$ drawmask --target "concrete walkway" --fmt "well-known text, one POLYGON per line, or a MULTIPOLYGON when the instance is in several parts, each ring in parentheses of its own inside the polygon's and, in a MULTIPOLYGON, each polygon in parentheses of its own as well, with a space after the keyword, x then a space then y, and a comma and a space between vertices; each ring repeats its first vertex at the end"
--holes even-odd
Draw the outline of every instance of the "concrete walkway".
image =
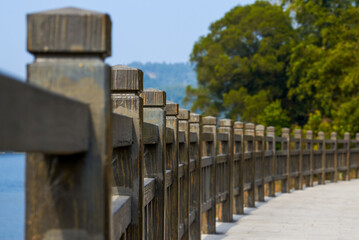
POLYGON ((283 239, 287 240, 298 239, 328 240, 329 239, 359 239, 359 180, 355 179, 348 182, 328 183, 324 185, 320 185, 300 191, 294 191, 289 194, 279 194, 274 198, 266 198, 266 203, 256 203, 256 208, 245 208, 245 215, 234 215, 235 222, 231 223, 217 223, 217 235, 203 235, 202 239, 208 240, 227 239, 283 239))

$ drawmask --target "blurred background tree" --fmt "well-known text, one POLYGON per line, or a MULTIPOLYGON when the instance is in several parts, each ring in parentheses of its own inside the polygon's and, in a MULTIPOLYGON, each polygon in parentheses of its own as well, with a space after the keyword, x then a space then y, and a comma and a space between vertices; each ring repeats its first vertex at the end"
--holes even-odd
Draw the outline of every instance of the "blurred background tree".
POLYGON ((211 24, 209 34, 200 38, 195 44, 191 56, 191 61, 197 73, 198 88, 187 87, 184 103, 192 103, 192 110, 212 115, 224 115, 236 120, 249 121, 279 127, 297 126, 316 131, 337 131, 341 137, 346 130, 353 134, 359 130, 359 103, 359 0, 282 0, 280 4, 272 4, 268 1, 258 1, 251 5, 234 7, 221 19, 211 24))

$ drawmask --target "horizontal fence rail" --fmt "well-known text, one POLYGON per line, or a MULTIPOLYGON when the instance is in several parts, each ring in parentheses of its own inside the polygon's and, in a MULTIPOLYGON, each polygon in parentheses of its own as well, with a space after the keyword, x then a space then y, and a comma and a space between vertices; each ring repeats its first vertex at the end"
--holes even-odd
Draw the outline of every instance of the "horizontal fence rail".
POLYGON ((240 122, 192 113, 167 100, 165 92, 157 89, 143 89, 143 72, 139 69, 118 65, 110 67, 104 63, 104 58, 111 54, 111 22, 108 15, 79 9, 68 8, 28 15, 28 51, 35 55, 35 61, 28 66, 27 84, 0 74, 0 112, 5 114, 0 116, 0 151, 27 151, 26 170, 26 239, 154 239, 200 239, 201 233, 216 234, 216 221, 231 222, 234 214, 243 214, 244 206, 255 207, 256 201, 264 201, 266 195, 274 197, 277 185, 283 193, 314 186, 314 181, 324 185, 328 181, 348 180, 359 175, 359 133, 352 140, 349 133, 345 133, 343 139, 339 139, 334 131, 328 140, 322 131, 316 136, 310 131, 281 129, 281 136, 276 136, 275 128, 240 122), (63 21, 61 29, 56 26, 59 22, 63 21))

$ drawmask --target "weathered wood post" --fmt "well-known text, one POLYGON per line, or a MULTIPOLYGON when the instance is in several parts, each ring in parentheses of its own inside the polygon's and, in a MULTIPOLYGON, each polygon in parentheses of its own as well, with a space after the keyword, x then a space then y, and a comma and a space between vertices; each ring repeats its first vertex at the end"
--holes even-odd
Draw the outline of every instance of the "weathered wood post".
POLYGON ((190 200, 189 196, 190 190, 189 191, 190 184, 190 171, 189 167, 190 157, 190 127, 189 123, 190 113, 188 110, 180 108, 178 117, 179 123, 179 176, 180 180, 179 185, 179 205, 180 209, 179 216, 179 227, 178 231, 179 235, 179 239, 188 240, 189 238, 189 230, 190 222, 189 224, 190 200))
POLYGON ((285 167, 285 172, 286 178, 283 178, 281 188, 282 186, 282 193, 290 193, 290 171, 289 173, 290 165, 290 129, 288 128, 282 128, 282 137, 285 139, 283 143, 282 141, 282 151, 285 151, 287 154, 286 162, 285 167))
POLYGON ((262 125, 256 125, 256 137, 257 135, 258 139, 256 142, 256 152, 260 152, 260 156, 256 156, 260 158, 260 161, 258 161, 259 165, 261 165, 255 168, 260 172, 256 175, 260 178, 256 182, 258 186, 258 201, 263 202, 265 201, 265 195, 264 188, 265 184, 264 179, 265 177, 264 172, 265 168, 264 170, 265 163, 264 165, 265 157, 265 137, 264 139, 265 133, 265 127, 262 125))
POLYGON ((337 134, 336 132, 332 132, 331 134, 331 138, 330 139, 334 142, 331 144, 331 148, 334 152, 333 160, 334 162, 334 172, 332 180, 333 182, 337 182, 338 180, 338 151, 337 134))
POLYGON ((294 138, 298 140, 295 143, 295 149, 298 150, 299 150, 299 168, 298 170, 299 174, 295 181, 295 189, 298 190, 302 190, 303 188, 303 151, 302 134, 302 130, 300 129, 295 129, 294 134, 294 138))
POLYGON ((203 157, 202 162, 202 167, 206 163, 202 171, 204 171, 204 175, 202 172, 202 175, 206 181, 202 181, 203 189, 205 197, 202 201, 208 209, 202 208, 202 232, 206 234, 212 234, 216 233, 216 152, 217 122, 217 117, 208 116, 203 118, 202 117, 203 129, 203 134, 208 133, 211 137, 211 141, 209 140, 203 139, 202 148, 202 153, 203 157), (203 160, 206 159, 206 162, 203 160))
POLYGON ((345 174, 345 178, 343 178, 347 181, 351 180, 350 179, 350 134, 349 132, 345 132, 344 134, 344 138, 345 144, 344 143, 345 148, 344 146, 346 153, 346 165, 347 169, 345 174))
POLYGON ((142 139, 143 125, 143 100, 139 95, 143 89, 143 73, 141 70, 121 65, 112 66, 111 84, 113 113, 123 114, 132 118, 133 128, 128 130, 128 134, 131 134, 133 143, 127 149, 114 149, 113 168, 115 194, 131 196, 131 224, 126 233, 128 239, 139 239, 143 238, 143 221, 144 217, 143 194, 143 181, 144 175, 143 171, 144 167, 143 160, 143 143, 142 139))
POLYGON ((219 133, 223 133, 227 134, 228 138, 227 144, 226 148, 221 140, 219 143, 219 154, 227 154, 227 162, 225 170, 226 174, 224 175, 225 181, 225 188, 228 192, 226 198, 222 203, 218 215, 219 221, 225 222, 229 222, 233 221, 233 154, 234 150, 233 145, 234 136, 233 127, 233 120, 227 119, 220 119, 219 122, 219 133))
POLYGON ((190 239, 200 239, 201 235, 201 213, 202 191, 201 187, 202 175, 201 167, 202 165, 201 157, 202 155, 201 151, 201 147, 202 123, 202 119, 201 115, 195 113, 191 113, 189 122, 190 122, 190 158, 191 156, 190 163, 190 239))
MULTIPOLYGON (((355 158, 356 163, 355 178, 358 178, 359 176, 359 153, 357 152, 355 154, 356 160, 355 158)), ((355 138, 355 145, 356 151, 358 151, 359 149, 359 133, 356 133, 355 138)))
POLYGON ((325 152, 326 147, 325 140, 325 133, 321 131, 319 131, 318 134, 318 139, 322 141, 319 143, 318 150, 321 150, 321 172, 322 173, 318 174, 318 184, 325 184, 326 167, 325 162, 326 153, 325 152))
MULTIPOLYGON (((111 156, 112 152, 111 133, 110 67, 104 63, 104 58, 111 55, 111 22, 108 15, 79 9, 67 8, 31 14, 27 16, 27 48, 29 52, 35 55, 35 61, 27 66, 28 83, 89 104, 91 114, 91 122, 89 131, 89 150, 85 153, 68 155, 64 152, 57 155, 47 155, 39 153, 32 153, 27 155, 26 166, 26 239, 110 239, 111 183, 111 156)), ((49 112, 49 122, 51 117, 49 112)))
POLYGON ((276 171, 275 173, 276 165, 275 167, 276 161, 276 151, 275 128, 271 126, 267 127, 267 136, 272 138, 272 141, 268 142, 267 150, 272 151, 272 155, 270 167, 271 169, 270 168, 272 179, 270 183, 269 181, 269 196, 271 197, 275 197, 275 187, 276 171))
POLYGON ((147 137, 146 131, 150 130, 147 124, 149 124, 157 126, 158 136, 158 142, 154 146, 148 147, 146 146, 144 150, 145 170, 144 174, 146 178, 155 178, 155 190, 153 204, 151 208, 153 214, 151 221, 153 221, 149 231, 148 238, 153 239, 164 239, 165 221, 165 183, 166 185, 165 177, 166 171, 165 167, 166 161, 166 113, 164 109, 166 104, 166 92, 155 89, 145 89, 141 95, 143 97, 144 105, 143 113, 144 125, 144 137, 147 137))
POLYGON ((234 196, 234 214, 243 214, 244 212, 244 158, 244 124, 241 122, 236 121, 235 123, 234 121, 234 138, 235 142, 234 151, 235 155, 237 155, 239 159, 237 165, 238 163, 238 168, 234 168, 238 171, 233 174, 237 176, 237 183, 235 183, 238 187, 238 194, 234 196), (239 140, 240 142, 237 141, 239 140))
POLYGON ((313 131, 309 130, 307 130, 306 133, 306 139, 308 140, 306 148, 308 150, 310 150, 310 155, 309 168, 310 174, 308 179, 307 177, 306 187, 313 187, 313 131))
POLYGON ((178 175, 178 154, 179 154, 178 150, 179 146, 178 137, 178 120, 177 116, 179 112, 179 105, 176 103, 167 100, 165 109, 166 111, 166 126, 168 131, 166 137, 166 144, 167 142, 166 151, 167 155, 166 156, 166 215, 166 239, 178 240, 179 221, 178 220, 179 215, 178 196, 178 184, 179 180, 178 175))
POLYGON ((254 147, 255 135, 255 125, 252 123, 246 123, 245 126, 245 137, 246 135, 250 136, 251 140, 247 140, 246 143, 246 147, 245 145, 246 152, 250 152, 251 154, 251 161, 249 161, 250 166, 249 167, 250 172, 248 174, 250 179, 250 183, 251 185, 249 190, 248 191, 248 207, 255 207, 255 178, 256 174, 255 163, 255 151, 254 147))

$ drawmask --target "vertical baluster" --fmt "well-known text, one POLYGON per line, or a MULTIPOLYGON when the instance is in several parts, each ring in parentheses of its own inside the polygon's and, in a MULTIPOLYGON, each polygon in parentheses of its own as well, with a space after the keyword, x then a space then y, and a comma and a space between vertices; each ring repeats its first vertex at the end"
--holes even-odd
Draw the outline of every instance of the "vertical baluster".
POLYGON ((325 136, 324 132, 320 131, 319 133, 318 131, 318 139, 321 140, 321 141, 318 146, 318 150, 321 150, 321 172, 322 173, 318 174, 318 184, 325 184, 325 172, 326 174, 325 167, 325 136))
POLYGON ((56 239, 60 238, 73 239, 110 239, 111 178, 111 156, 112 152, 111 131, 110 67, 104 63, 104 58, 111 55, 111 22, 108 15, 79 9, 60 9, 27 15, 27 25, 28 29, 27 42, 28 51, 35 55, 34 63, 28 65, 27 74, 29 83, 89 104, 91 119, 89 139, 89 148, 86 153, 70 155, 47 155, 39 153, 31 153, 27 155, 26 164, 26 239, 56 239))
POLYGON ((202 155, 205 156, 210 156, 212 159, 212 164, 209 168, 210 180, 209 182, 202 182, 203 188, 209 191, 209 196, 212 200, 212 207, 207 211, 203 213, 202 218, 202 232, 206 234, 215 234, 216 230, 216 160, 215 162, 216 154, 216 145, 217 127, 216 129, 217 121, 217 117, 208 116, 203 118, 202 117, 203 125, 203 132, 211 133, 213 137, 213 141, 210 144, 203 142, 203 146, 202 155))
POLYGON ((344 179, 347 181, 351 180, 350 179, 350 134, 349 132, 345 132, 344 135, 345 145, 344 143, 344 148, 346 152, 346 166, 347 170, 346 170, 344 179))
POLYGON ((179 121, 179 131, 184 132, 184 143, 181 144, 179 153, 180 155, 181 161, 183 165, 183 169, 182 194, 178 197, 181 198, 181 205, 180 207, 181 215, 183 218, 183 223, 180 223, 179 232, 181 236, 183 231, 182 240, 189 240, 189 230, 190 222, 189 224, 190 202, 190 171, 189 167, 190 155, 190 125, 189 123, 190 113, 188 110, 180 108, 178 117, 179 121))
POLYGON ((285 151, 286 153, 286 165, 284 170, 285 174, 286 177, 282 180, 282 193, 289 193, 290 191, 290 171, 289 173, 290 167, 290 129, 288 128, 282 128, 282 137, 285 138, 284 142, 282 142, 282 151, 285 151))
POLYGON ((201 233, 201 213, 202 191, 201 186, 202 176, 201 165, 202 167, 201 160, 201 145, 202 123, 202 119, 200 114, 190 113, 190 129, 191 133, 195 133, 197 137, 196 143, 192 143, 193 149, 191 149, 191 158, 195 161, 194 165, 194 169, 191 174, 190 181, 191 181, 190 186, 190 215, 192 215, 194 219, 190 227, 190 235, 191 239, 200 239, 201 233))
POLYGON ((165 210, 165 178, 166 148, 166 113, 164 109, 166 102, 166 93, 162 91, 154 89, 146 89, 141 95, 143 98, 144 103, 143 116, 144 122, 158 126, 159 137, 159 141, 156 145, 152 156, 151 161, 146 162, 145 167, 145 177, 151 178, 155 178, 155 194, 152 206, 152 212, 156 215, 152 217, 152 223, 153 228, 150 229, 152 239, 164 239, 165 219, 164 208, 165 210))
POLYGON ((269 196, 274 197, 275 197, 275 188, 276 170, 275 172, 276 166, 276 145, 275 132, 275 128, 271 126, 267 127, 267 135, 268 137, 272 137, 272 139, 268 144, 267 146, 268 150, 272 151, 272 155, 270 167, 271 169, 271 174, 272 178, 270 182, 269 183, 269 196))
POLYGON ((179 214, 178 199, 178 162, 178 150, 179 146, 178 139, 178 121, 177 116, 179 112, 179 105, 173 102, 167 101, 165 109, 166 111, 166 127, 173 130, 173 141, 170 146, 167 150, 166 163, 166 169, 171 171, 170 173, 172 179, 170 188, 170 192, 165 195, 168 195, 166 210, 167 210, 166 218, 167 216, 168 218, 166 225, 167 239, 178 240, 178 231, 179 225, 178 218, 179 214))
POLYGON ((252 123, 248 123, 246 124, 245 125, 245 135, 251 136, 254 139, 250 141, 246 141, 246 151, 251 152, 251 159, 249 162, 250 166, 249 168, 250 174, 249 172, 251 187, 248 191, 248 207, 255 207, 255 178, 256 174, 255 163, 255 151, 254 147, 255 135, 255 125, 252 123))
POLYGON ((143 144, 142 140, 143 122, 143 100, 139 95, 143 88, 143 73, 141 70, 120 65, 112 66, 111 83, 113 112, 132 117, 133 129, 127 129, 132 132, 133 140, 134 141, 128 150, 128 154, 122 154, 116 150, 114 150, 114 157, 116 157, 116 167, 113 171, 114 177, 114 185, 117 189, 118 194, 131 196, 131 224, 127 232, 127 239, 138 239, 143 238, 143 223, 144 217, 143 194, 143 180, 144 176, 143 171, 143 144))
POLYGON ((240 144, 236 143, 235 146, 235 151, 233 151, 237 154, 240 154, 239 171, 239 172, 233 174, 238 174, 238 190, 239 194, 238 195, 234 197, 234 213, 237 214, 243 214, 244 212, 244 160, 244 124, 241 122, 239 122, 238 121, 234 123, 234 134, 241 137, 241 141, 240 144))
POLYGON ((307 130, 306 133, 306 139, 309 140, 306 147, 307 147, 307 150, 310 150, 310 155, 309 168, 310 174, 308 179, 307 177, 306 187, 312 187, 313 185, 313 132, 311 130, 307 130))
POLYGON ((302 176, 303 170, 303 159, 302 134, 302 130, 300 129, 296 129, 294 132, 295 138, 296 140, 295 145, 295 149, 298 150, 299 150, 299 159, 298 168, 299 176, 296 178, 295 183, 295 189, 298 190, 302 190, 303 188, 303 174, 302 176))
POLYGON ((261 151, 260 152, 260 158, 261 158, 260 162, 260 166, 258 170, 260 171, 260 179, 258 187, 258 201, 263 202, 264 202, 265 198, 264 187, 265 184, 264 179, 265 178, 264 173, 264 168, 265 154, 265 150, 264 137, 265 127, 262 125, 257 125, 256 128, 256 136, 260 137, 260 140, 256 142, 257 144, 256 143, 257 152, 261 151))

